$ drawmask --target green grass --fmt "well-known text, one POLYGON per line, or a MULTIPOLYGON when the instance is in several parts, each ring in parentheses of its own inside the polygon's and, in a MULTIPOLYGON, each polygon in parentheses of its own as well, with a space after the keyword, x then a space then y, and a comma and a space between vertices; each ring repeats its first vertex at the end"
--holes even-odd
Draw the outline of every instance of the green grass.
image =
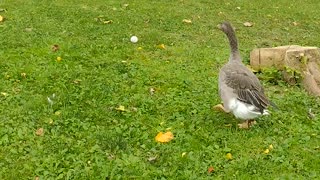
POLYGON ((273 111, 271 116, 260 118, 257 125, 249 130, 241 130, 236 127, 237 121, 233 116, 213 111, 211 107, 220 102, 217 87, 217 77, 219 69, 228 58, 229 51, 226 37, 215 26, 226 19, 236 27, 242 55, 247 63, 251 49, 258 47, 294 44, 312 46, 319 46, 319 2, 315 0, 303 1, 253 1, 245 0, 229 1, 156 1, 140 0, 126 1, 110 0, 79 1, 71 0, 41 1, 7 0, 0 2, 0 8, 8 10, 0 14, 6 18, 0 25, 1 46, 0 51, 0 159, 0 179, 34 179, 38 176, 42 179, 244 179, 315 179, 320 176, 320 110, 319 100, 308 95, 302 88, 287 85, 280 81, 277 85, 263 81, 268 96, 280 107, 280 111, 273 111), (158 132, 170 128, 175 136, 174 140, 166 144, 158 144, 154 139, 158 132), (139 41, 136 45, 129 41, 131 35, 138 35, 139 41), (268 155, 262 153, 271 144, 275 147, 268 155), (120 105, 126 106, 127 112, 120 112, 115 109, 120 105), (57 43, 61 50, 52 52, 50 47, 57 43), (314 120, 308 118, 309 107, 316 116, 314 120), (56 95, 52 106, 47 100, 52 94, 56 95), (35 135, 38 128, 44 128, 43 136, 35 135), (253 22, 254 26, 249 28, 242 25, 247 21, 253 22), (112 20, 113 24, 104 24, 97 19, 112 20), (228 161, 225 156, 229 152, 233 154, 233 160, 228 161), (183 24, 182 19, 192 19, 192 24, 183 24), (150 87, 157 90, 152 97, 149 92, 150 87), (211 165, 216 170, 211 173, 206 172, 211 165), (158 44, 165 44, 166 49, 158 49, 158 44), (56 61, 56 57, 63 57, 61 62, 56 61), (292 25, 295 20, 299 26, 292 25), (26 78, 20 75, 26 72, 26 78))

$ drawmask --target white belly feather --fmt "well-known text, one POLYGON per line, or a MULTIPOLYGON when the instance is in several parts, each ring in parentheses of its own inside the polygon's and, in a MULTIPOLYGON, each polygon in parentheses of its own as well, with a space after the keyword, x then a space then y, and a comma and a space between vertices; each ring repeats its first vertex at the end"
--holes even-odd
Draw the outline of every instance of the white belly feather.
POLYGON ((259 117, 257 116, 265 115, 269 115, 269 114, 268 110, 264 110, 262 114, 260 112, 254 111, 255 107, 252 105, 247 104, 238 100, 239 99, 234 98, 230 100, 229 104, 229 108, 235 116, 236 117, 245 120, 249 120, 259 117))

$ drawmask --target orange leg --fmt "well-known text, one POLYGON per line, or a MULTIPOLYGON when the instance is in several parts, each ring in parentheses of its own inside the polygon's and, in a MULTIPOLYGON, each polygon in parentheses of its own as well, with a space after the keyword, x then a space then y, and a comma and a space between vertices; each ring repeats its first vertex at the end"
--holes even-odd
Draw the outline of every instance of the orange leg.
POLYGON ((256 124, 256 121, 254 120, 247 120, 243 122, 239 124, 238 123, 238 127, 241 129, 248 129, 255 124, 256 124))
POLYGON ((214 106, 213 109, 216 110, 223 112, 228 113, 228 112, 224 107, 222 104, 218 104, 214 106))

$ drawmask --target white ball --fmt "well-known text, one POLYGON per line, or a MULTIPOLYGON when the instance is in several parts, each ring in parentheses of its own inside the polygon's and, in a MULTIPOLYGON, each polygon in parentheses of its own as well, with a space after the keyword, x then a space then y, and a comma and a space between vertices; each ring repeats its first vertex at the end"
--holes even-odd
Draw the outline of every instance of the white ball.
POLYGON ((137 43, 138 41, 138 40, 137 36, 132 36, 130 39, 131 42, 133 43, 137 43))

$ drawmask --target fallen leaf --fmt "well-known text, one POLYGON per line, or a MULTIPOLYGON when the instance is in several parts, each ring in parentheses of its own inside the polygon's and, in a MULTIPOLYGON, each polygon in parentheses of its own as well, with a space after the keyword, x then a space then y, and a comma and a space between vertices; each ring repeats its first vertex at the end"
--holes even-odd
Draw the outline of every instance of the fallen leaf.
POLYGON ((188 153, 184 152, 180 155, 183 157, 188 153))
POLYGON ((3 22, 4 21, 4 17, 0 15, 0 22, 3 22))
POLYGON ((1 92, 1 95, 6 96, 4 97, 8 96, 8 93, 4 92, 1 92))
POLYGON ((267 154, 270 152, 269 149, 267 149, 262 153, 267 154))
POLYGON ((140 50, 144 49, 141 47, 136 48, 139 50, 140 50))
POLYGON ((27 32, 30 32, 34 29, 32 28, 25 28, 26 33, 27 32))
POLYGON ((152 156, 148 158, 148 161, 151 162, 155 162, 157 160, 157 156, 152 156))
POLYGON ((236 9, 240 10, 242 8, 240 7, 236 7, 236 9))
POLYGON ((26 73, 21 73, 21 77, 26 78, 26 73))
POLYGON ((151 87, 149 90, 151 96, 154 95, 155 89, 151 87))
POLYGON ((159 142, 163 143, 170 142, 174 137, 172 132, 169 131, 165 133, 161 132, 159 132, 155 138, 156 141, 159 142))
POLYGON ((269 146, 270 151, 271 150, 273 149, 273 145, 271 143, 269 146))
POLYGON ((182 22, 187 24, 191 24, 193 22, 189 19, 183 19, 182 22))
POLYGON ((226 157, 228 160, 232 160, 233 158, 231 153, 227 153, 226 156, 226 157))
POLYGON ((57 57, 56 61, 57 59, 57 62, 61 62, 62 60, 62 58, 61 57, 57 57))
POLYGON ((76 79, 72 82, 75 84, 79 84, 82 80, 78 79, 76 79))
POLYGON ((43 136, 44 132, 44 129, 42 128, 40 128, 36 130, 36 135, 41 136, 43 136))
POLYGON ((37 176, 36 175, 35 180, 40 180, 39 176, 37 176))
POLYGON ((55 52, 59 50, 59 46, 56 44, 52 46, 52 51, 55 52))
POLYGON ((62 114, 61 113, 60 111, 56 111, 55 114, 56 115, 58 116, 62 114))
POLYGON ((296 22, 291 23, 295 26, 297 26, 299 24, 296 22))
POLYGON ((311 108, 309 108, 308 113, 308 115, 310 119, 314 119, 316 115, 313 113, 311 108))
POLYGON ((124 112, 125 111, 126 111, 124 106, 122 105, 118 105, 120 106, 116 108, 116 110, 124 112))
POLYGON ((209 172, 207 173, 210 173, 214 172, 214 167, 210 166, 207 171, 209 172))
POLYGON ((106 20, 102 22, 105 24, 110 24, 114 22, 111 20, 106 20))
POLYGON ((157 46, 159 47, 157 48, 161 49, 165 49, 166 48, 164 44, 161 44, 157 46))
POLYGON ((250 22, 246 22, 242 24, 246 27, 252 27, 254 25, 250 22))

